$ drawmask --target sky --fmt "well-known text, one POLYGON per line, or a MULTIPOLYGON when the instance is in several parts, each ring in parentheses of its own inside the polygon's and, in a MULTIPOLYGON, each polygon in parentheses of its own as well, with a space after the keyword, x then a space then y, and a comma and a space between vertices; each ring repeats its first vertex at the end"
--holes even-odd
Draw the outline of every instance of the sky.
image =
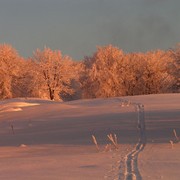
POLYGON ((75 60, 80 60, 84 58, 84 56, 91 56, 96 50, 97 46, 104 46, 110 44, 119 48, 126 52, 145 52, 151 50, 161 49, 165 50, 174 46, 180 42, 180 0, 0 0, 0 44, 6 43, 12 45, 22 57, 30 57, 37 48, 42 50, 45 46, 55 50, 61 50, 64 55, 68 55, 75 60))

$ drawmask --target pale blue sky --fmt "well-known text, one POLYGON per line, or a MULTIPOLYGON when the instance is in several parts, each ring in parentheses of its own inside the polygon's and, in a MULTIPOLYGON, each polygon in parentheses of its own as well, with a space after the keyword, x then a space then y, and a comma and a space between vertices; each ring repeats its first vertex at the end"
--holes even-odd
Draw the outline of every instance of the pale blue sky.
POLYGON ((177 44, 180 40, 180 0, 0 0, 0 43, 6 43, 11 44, 14 48, 18 50, 19 54, 25 57, 32 56, 34 50, 38 48, 42 49, 45 45, 53 49, 58 49, 62 51, 62 53, 70 56, 74 59, 83 59, 84 56, 89 55, 96 51, 96 46, 101 46, 111 44, 120 48, 127 52, 138 51, 144 52, 149 50, 160 49, 167 49, 177 44))

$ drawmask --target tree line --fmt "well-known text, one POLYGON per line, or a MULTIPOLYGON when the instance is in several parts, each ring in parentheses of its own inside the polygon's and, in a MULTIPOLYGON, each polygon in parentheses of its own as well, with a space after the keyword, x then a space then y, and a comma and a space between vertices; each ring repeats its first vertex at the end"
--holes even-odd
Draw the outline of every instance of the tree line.
POLYGON ((178 45, 174 48, 165 51, 161 50, 150 51, 145 53, 138 52, 130 53, 126 53, 121 49, 110 45, 97 48, 96 52, 92 56, 84 57, 84 59, 80 61, 74 61, 71 57, 62 55, 61 51, 51 49, 46 47, 42 50, 37 49, 34 53, 32 57, 26 59, 20 56, 16 50, 10 44, 0 44, 0 99, 3 99, 19 97, 35 97, 56 100, 62 100, 64 101, 85 98, 101 98, 123 96, 148 94, 169 93, 180 92, 180 46, 178 45))

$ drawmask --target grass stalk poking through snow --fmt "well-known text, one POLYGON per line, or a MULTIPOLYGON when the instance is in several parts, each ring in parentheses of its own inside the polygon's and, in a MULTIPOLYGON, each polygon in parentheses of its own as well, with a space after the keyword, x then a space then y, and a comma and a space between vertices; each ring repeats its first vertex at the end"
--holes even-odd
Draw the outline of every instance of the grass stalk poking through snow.
POLYGON ((173 132, 176 139, 177 143, 179 142, 179 137, 178 137, 175 129, 173 129, 173 132))
POLYGON ((173 149, 174 148, 174 144, 173 141, 170 140, 171 148, 173 149))
POLYGON ((93 142, 95 145, 98 152, 100 151, 100 149, 95 136, 93 134, 92 136, 93 142))
POLYGON ((15 134, 14 129, 14 127, 12 123, 11 125, 12 133, 15 134))

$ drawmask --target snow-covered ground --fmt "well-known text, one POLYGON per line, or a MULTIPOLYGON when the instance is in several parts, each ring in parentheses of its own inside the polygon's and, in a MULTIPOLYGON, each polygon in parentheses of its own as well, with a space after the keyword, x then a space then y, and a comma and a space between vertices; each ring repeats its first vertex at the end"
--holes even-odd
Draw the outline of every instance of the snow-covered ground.
POLYGON ((138 112, 134 104, 141 103, 144 107, 147 140, 144 149, 138 154, 138 162, 135 168, 139 174, 136 178, 149 179, 166 179, 179 180, 180 174, 180 143, 176 143, 172 149, 170 142, 176 140, 173 131, 175 129, 178 136, 180 136, 180 94, 164 94, 162 95, 153 95, 103 99, 85 100, 80 100, 68 102, 55 102, 38 99, 28 98, 22 98, 0 101, 0 179, 13 179, 21 180, 28 179, 67 180, 118 179, 127 179, 126 173, 128 172, 127 167, 127 155, 133 151, 139 141, 138 112), (105 146, 110 143, 107 137, 110 133, 115 134, 118 138, 118 150, 113 149, 105 151, 105 146), (100 147, 100 152, 97 152, 96 148, 92 141, 91 135, 95 136, 100 147))

